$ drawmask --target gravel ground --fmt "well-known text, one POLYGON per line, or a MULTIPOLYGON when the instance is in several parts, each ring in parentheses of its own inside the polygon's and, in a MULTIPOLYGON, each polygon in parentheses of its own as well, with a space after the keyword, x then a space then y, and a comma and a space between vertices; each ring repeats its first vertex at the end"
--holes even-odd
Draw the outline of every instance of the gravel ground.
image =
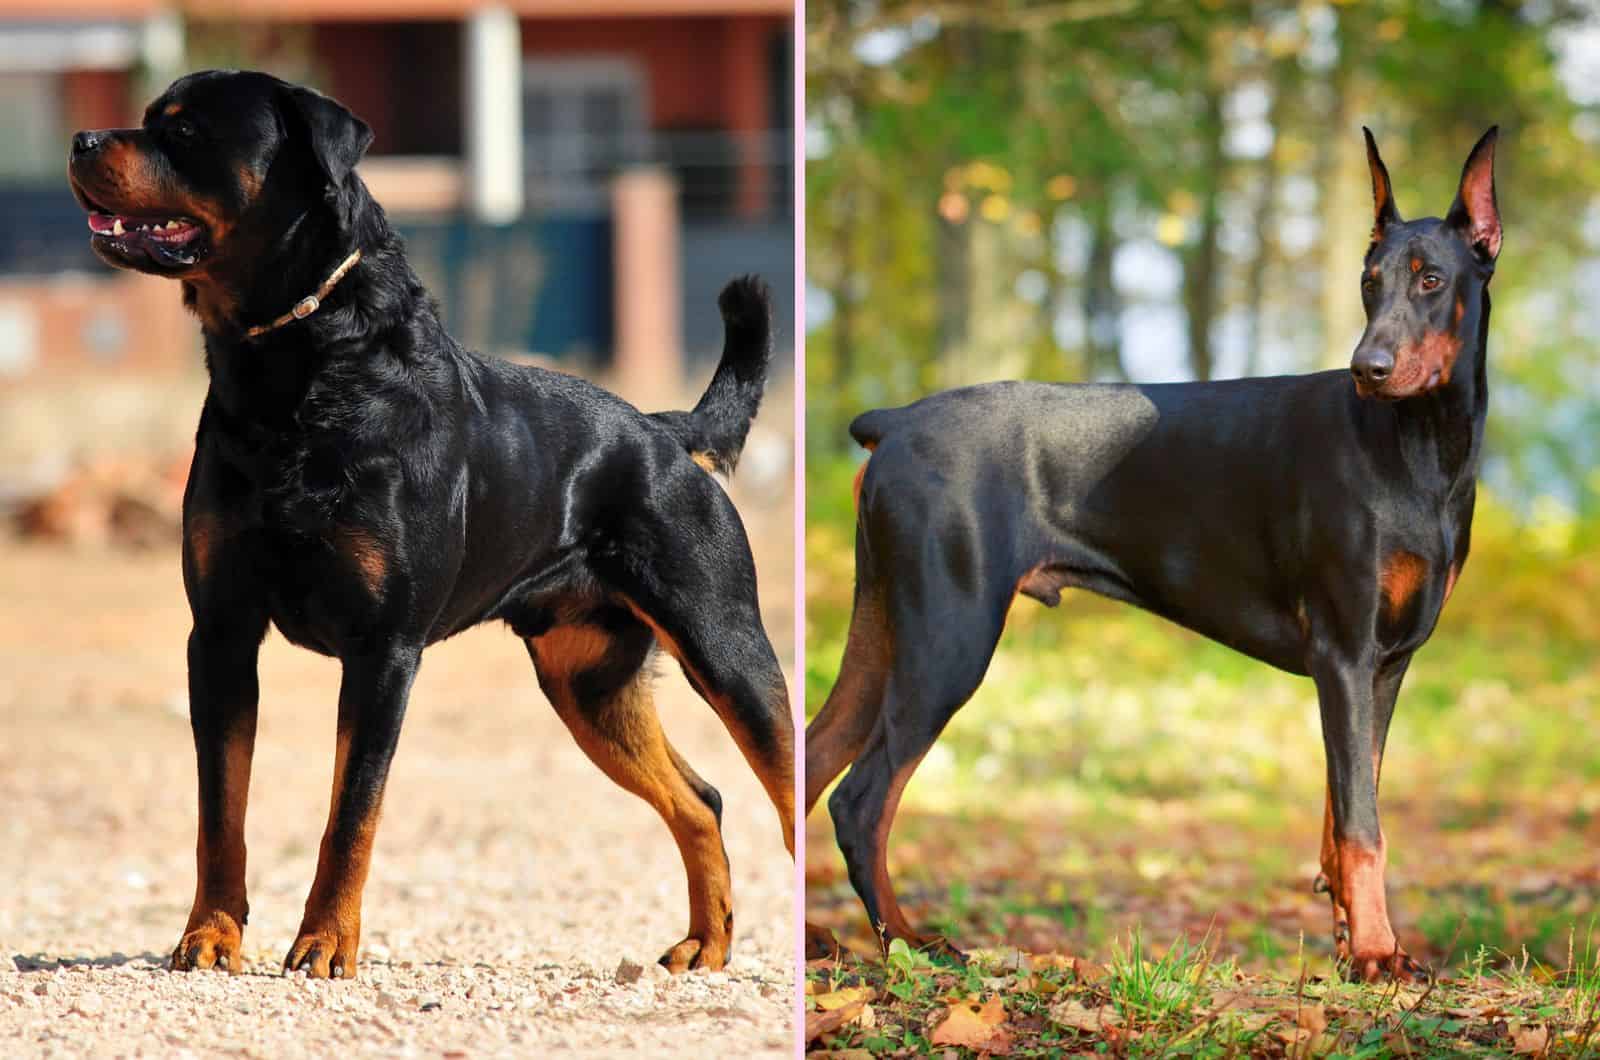
MULTIPOLYGON (((793 1055, 795 875, 769 803, 723 728, 672 666, 661 666, 657 701, 674 744, 722 792, 739 930, 727 970, 670 977, 653 963, 688 924, 683 867, 666 828, 646 805, 615 787, 588 762, 543 699, 521 645, 501 627, 479 628, 426 654, 390 781, 364 905, 361 966, 357 982, 315 982, 279 974, 313 874, 331 783, 338 666, 270 636, 261 656, 262 699, 247 832, 251 910, 244 975, 168 973, 165 963, 182 930, 194 889, 195 775, 186 709, 183 647, 188 624, 175 554, 84 554, 0 540, 0 1014, 0 1056, 231 1054, 270 1057, 322 1055, 793 1055)), ((780 496, 746 498, 772 638, 790 672, 792 510, 780 496)))

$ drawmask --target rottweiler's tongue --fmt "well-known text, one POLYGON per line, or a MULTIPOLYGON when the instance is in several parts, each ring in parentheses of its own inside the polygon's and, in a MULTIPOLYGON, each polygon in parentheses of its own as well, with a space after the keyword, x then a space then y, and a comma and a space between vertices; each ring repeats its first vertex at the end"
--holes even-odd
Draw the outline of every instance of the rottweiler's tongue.
POLYGON ((199 234, 200 227, 181 219, 157 220, 93 212, 88 215, 88 225, 94 234, 117 236, 135 233, 165 242, 182 243, 199 234))

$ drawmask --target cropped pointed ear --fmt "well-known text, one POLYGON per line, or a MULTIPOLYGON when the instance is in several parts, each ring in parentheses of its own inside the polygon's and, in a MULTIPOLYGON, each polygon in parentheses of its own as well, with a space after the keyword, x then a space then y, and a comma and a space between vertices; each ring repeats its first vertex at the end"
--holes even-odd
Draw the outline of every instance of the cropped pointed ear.
POLYGON ((1373 191, 1375 220, 1370 242, 1376 243, 1381 241, 1388 226, 1401 223, 1401 218, 1395 205, 1388 172, 1379 154, 1375 140, 1370 130, 1364 126, 1363 131, 1373 191))
POLYGON ((286 92, 286 109, 289 113, 291 129, 297 124, 304 130, 308 145, 330 185, 337 188, 361 159, 374 139, 369 126, 341 104, 313 90, 299 86, 289 86, 286 92))
POLYGON ((1500 250, 1502 234, 1494 181, 1494 156, 1498 135, 1498 126, 1492 126, 1477 142, 1464 166, 1457 195, 1446 217, 1446 222, 1461 231, 1484 263, 1493 263, 1500 250))

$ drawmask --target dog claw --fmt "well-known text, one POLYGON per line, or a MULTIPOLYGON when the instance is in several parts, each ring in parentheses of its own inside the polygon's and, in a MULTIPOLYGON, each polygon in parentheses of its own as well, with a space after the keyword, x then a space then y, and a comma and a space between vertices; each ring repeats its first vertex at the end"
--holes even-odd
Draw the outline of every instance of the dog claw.
POLYGON ((1323 872, 1319 872, 1314 879, 1312 887, 1313 894, 1325 894, 1331 892, 1331 886, 1328 876, 1323 872))

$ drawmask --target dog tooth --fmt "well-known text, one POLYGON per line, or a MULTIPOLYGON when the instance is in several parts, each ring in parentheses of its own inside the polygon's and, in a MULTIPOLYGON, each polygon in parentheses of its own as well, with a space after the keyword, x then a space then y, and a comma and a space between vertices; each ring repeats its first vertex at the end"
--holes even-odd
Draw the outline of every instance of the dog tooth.
POLYGON ((112 235, 121 235, 125 234, 125 230, 121 218, 119 217, 114 220, 112 231, 112 235))
POLYGON ((181 226, 177 220, 169 220, 165 226, 168 229, 175 229, 181 226))

